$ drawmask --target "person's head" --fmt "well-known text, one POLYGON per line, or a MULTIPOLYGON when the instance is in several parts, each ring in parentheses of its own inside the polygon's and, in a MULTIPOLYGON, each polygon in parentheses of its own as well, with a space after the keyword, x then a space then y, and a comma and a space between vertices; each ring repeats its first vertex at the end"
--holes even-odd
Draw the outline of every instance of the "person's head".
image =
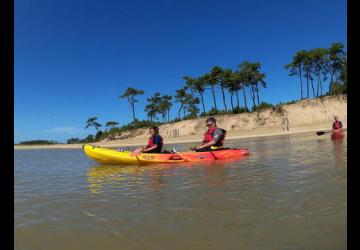
POLYGON ((155 135, 153 134, 158 134, 159 132, 159 128, 156 126, 151 126, 149 129, 150 134, 155 135))
POLYGON ((209 128, 211 128, 216 126, 216 122, 215 118, 211 117, 210 117, 206 119, 206 126, 209 128))
POLYGON ((338 116, 336 115, 334 115, 334 120, 337 121, 338 120, 338 116))

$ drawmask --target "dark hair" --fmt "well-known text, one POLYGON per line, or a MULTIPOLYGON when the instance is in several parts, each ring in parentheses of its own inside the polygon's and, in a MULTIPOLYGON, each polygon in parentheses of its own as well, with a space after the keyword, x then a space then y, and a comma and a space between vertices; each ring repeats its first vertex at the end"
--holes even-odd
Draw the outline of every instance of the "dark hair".
POLYGON ((159 132, 159 128, 156 126, 151 126, 150 128, 154 130, 157 135, 159 132))
POLYGON ((212 117, 210 117, 206 119, 206 124, 208 122, 212 122, 212 123, 216 124, 216 119, 212 117))

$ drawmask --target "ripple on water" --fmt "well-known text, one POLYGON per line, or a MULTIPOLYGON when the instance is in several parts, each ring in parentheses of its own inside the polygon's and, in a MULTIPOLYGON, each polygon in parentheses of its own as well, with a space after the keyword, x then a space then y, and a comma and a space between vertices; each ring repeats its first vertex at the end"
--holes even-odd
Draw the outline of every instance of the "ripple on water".
POLYGON ((112 166, 100 165, 87 158, 81 150, 15 150, 15 222, 15 249, 44 249, 50 245, 56 249, 152 249, 193 249, 346 249, 347 169, 346 141, 336 142, 310 135, 286 136, 229 141, 229 146, 250 148, 250 156, 238 161, 216 162, 205 165, 174 164, 149 166, 112 166))

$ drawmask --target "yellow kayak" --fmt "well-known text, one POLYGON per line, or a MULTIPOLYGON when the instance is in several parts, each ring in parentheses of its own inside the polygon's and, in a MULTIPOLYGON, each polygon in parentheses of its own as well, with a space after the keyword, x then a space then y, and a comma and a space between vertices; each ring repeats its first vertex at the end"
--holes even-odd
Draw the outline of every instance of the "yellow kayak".
POLYGON ((200 162, 218 160, 231 159, 241 157, 249 154, 248 149, 228 149, 206 152, 189 152, 167 153, 136 153, 129 151, 119 151, 115 149, 101 147, 97 146, 87 145, 83 145, 84 153, 90 158, 96 161, 106 164, 121 164, 134 165, 146 164, 169 163, 192 162, 200 162))
POLYGON ((170 162, 168 163, 175 162, 184 162, 184 159, 180 158, 177 154, 158 154, 136 153, 129 151, 124 151, 122 152, 115 149, 101 147, 89 145, 84 145, 83 148, 86 155, 90 158, 99 162, 107 164, 132 164, 130 165, 136 164, 159 163, 170 162))

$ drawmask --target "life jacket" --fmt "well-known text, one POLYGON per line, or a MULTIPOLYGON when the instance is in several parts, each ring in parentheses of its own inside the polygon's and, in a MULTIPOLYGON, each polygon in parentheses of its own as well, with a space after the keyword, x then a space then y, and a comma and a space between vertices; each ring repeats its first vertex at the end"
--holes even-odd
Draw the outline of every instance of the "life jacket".
POLYGON ((342 128, 342 125, 341 121, 337 120, 339 121, 335 121, 333 124, 333 129, 338 129, 342 128))
POLYGON ((152 136, 149 138, 148 143, 146 147, 147 148, 149 148, 155 145, 155 136, 158 136, 160 139, 160 143, 156 149, 155 150, 159 152, 161 151, 163 144, 163 138, 159 135, 155 135, 153 136, 152 136))
MULTIPOLYGON (((216 132, 217 127, 214 127, 207 130, 204 135, 203 141, 203 145, 215 139, 213 137, 215 130, 216 132)), ((226 130, 220 128, 218 128, 222 130, 223 134, 219 140, 218 140, 214 146, 221 146, 223 145, 226 134, 226 130)))

